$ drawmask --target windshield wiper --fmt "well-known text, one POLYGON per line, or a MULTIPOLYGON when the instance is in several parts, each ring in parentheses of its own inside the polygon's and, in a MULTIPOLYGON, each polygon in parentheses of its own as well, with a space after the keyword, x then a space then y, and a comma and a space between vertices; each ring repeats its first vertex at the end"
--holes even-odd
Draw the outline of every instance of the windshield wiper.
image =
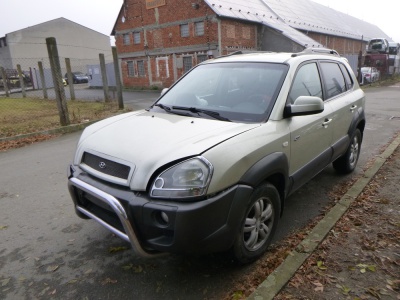
POLYGON ((202 113, 211 117, 218 120, 231 122, 232 121, 227 118, 223 117, 217 112, 208 110, 201 109, 194 107, 188 107, 176 106, 172 106, 172 109, 177 110, 181 110, 190 111, 190 112, 199 114, 202 113))
POLYGON ((190 116, 190 114, 184 113, 180 113, 172 111, 171 107, 165 105, 160 103, 155 104, 153 106, 154 108, 154 106, 159 107, 168 113, 179 115, 186 116, 190 116))
POLYGON ((171 110, 171 108, 162 104, 158 103, 153 105, 154 106, 156 106, 161 108, 167 112, 170 112, 171 110))

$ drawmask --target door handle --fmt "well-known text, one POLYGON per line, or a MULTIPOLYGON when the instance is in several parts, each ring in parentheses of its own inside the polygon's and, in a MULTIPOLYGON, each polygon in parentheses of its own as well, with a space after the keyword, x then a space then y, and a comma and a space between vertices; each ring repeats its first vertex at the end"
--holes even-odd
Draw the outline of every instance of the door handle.
POLYGON ((333 119, 325 119, 323 123, 322 122, 322 126, 326 128, 327 127, 329 123, 331 123, 333 119))

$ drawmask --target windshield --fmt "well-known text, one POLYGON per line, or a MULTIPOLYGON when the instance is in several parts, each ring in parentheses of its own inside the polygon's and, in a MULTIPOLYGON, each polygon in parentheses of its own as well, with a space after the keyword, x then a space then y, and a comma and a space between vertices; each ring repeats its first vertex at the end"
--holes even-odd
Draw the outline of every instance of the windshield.
POLYGON ((288 67, 284 64, 262 63, 252 63, 215 63, 198 66, 191 71, 161 97, 153 109, 167 112, 168 113, 177 113, 181 114, 184 109, 186 114, 195 115, 193 116, 212 118, 218 115, 220 120, 227 120, 239 122, 261 122, 267 120, 274 104, 287 71, 288 67))

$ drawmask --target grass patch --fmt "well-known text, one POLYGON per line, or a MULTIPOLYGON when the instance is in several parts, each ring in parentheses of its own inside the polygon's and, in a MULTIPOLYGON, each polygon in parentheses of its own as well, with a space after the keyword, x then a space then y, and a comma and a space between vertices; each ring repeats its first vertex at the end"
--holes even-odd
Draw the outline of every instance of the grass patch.
MULTIPOLYGON (((0 98, 0 138, 13 136, 41 131, 56 128, 61 126, 56 101, 52 100, 29 98, 0 98)), ((67 103, 69 116, 71 124, 78 124, 90 121, 103 119, 116 114, 120 112, 116 102, 107 103, 80 101, 68 101, 67 103)))

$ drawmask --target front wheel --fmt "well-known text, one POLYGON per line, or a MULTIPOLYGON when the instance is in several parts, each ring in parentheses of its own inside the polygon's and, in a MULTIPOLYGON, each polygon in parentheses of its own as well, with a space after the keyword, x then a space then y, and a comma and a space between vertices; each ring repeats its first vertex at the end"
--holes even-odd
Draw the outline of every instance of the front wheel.
POLYGON ((277 227, 281 207, 279 194, 277 190, 272 184, 267 183, 261 185, 255 189, 250 199, 250 203, 247 210, 236 238, 233 247, 233 253, 235 260, 241 263, 248 263, 254 261, 264 253, 270 244, 277 227))
POLYGON ((356 129, 351 138, 349 146, 344 155, 340 157, 336 160, 333 162, 333 166, 336 171, 343 174, 347 174, 352 172, 355 168, 357 164, 361 148, 362 136, 362 135, 359 129, 356 129))

